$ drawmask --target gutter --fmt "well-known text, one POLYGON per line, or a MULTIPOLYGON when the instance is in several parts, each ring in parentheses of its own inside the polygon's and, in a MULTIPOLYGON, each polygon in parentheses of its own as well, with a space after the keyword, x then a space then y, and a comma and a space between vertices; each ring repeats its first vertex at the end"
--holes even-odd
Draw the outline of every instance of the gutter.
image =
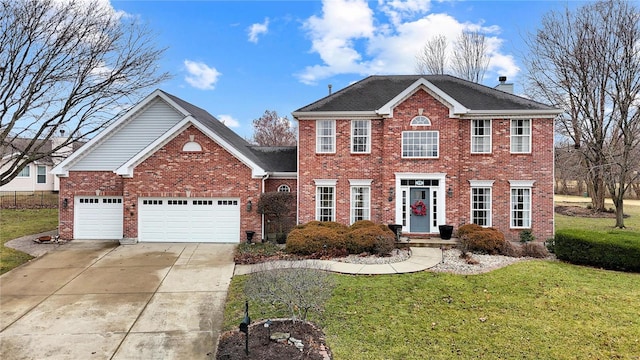
MULTIPOLYGON (((265 221, 265 215, 261 213, 261 232, 263 243, 265 239, 266 241, 265 230, 265 225, 264 227, 265 221)), ((261 194, 265 194, 265 186, 266 180, 270 177, 271 173, 268 173, 262 176, 262 185, 261 194)))

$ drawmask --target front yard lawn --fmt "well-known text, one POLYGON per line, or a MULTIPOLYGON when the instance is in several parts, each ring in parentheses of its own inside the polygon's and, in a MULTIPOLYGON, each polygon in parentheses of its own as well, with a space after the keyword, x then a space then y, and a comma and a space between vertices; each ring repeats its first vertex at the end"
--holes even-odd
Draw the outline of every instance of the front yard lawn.
MULTIPOLYGON (((602 270, 549 261, 527 261, 481 275, 459 275, 424 272, 412 274, 376 276, 357 276, 335 275, 338 284, 323 316, 309 319, 323 328, 335 359, 479 359, 516 358, 525 359, 634 358, 640 354, 640 275, 602 270)), ((232 278, 225 314, 225 330, 236 329, 242 318, 244 299, 242 289, 246 276, 232 278)), ((250 303, 250 314, 253 320, 285 316, 269 305, 250 303)))
POLYGON ((7 241, 24 236, 43 232, 56 229, 58 222, 58 209, 43 209, 11 210, 4 209, 0 211, 0 275, 12 269, 33 258, 33 257, 25 253, 3 246, 7 241))

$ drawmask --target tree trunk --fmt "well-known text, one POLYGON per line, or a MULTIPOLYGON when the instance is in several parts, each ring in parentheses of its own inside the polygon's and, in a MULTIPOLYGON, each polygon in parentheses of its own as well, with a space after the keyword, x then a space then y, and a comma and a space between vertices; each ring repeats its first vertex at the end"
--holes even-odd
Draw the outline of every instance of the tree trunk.
POLYGON ((616 223, 615 227, 618 228, 625 228, 624 221, 623 200, 623 198, 621 194, 614 199, 614 203, 616 211, 616 223))
POLYGON ((605 211, 605 204, 604 206, 605 199, 605 187, 604 182, 602 178, 598 176, 593 176, 588 182, 588 192, 591 198, 591 205, 593 210, 598 211, 605 211))

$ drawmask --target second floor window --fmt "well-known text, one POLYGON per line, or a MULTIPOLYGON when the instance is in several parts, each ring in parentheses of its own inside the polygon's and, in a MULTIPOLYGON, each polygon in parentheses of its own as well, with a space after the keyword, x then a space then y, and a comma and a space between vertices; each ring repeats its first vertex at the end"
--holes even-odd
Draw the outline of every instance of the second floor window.
POLYGON ((471 120, 471 153, 491 153, 491 120, 471 120))
POLYGON ((371 120, 351 120, 351 153, 370 153, 371 133, 371 120))
POLYGON ((510 134, 511 148, 511 153, 531 153, 531 120, 525 119, 519 119, 517 120, 511 120, 510 134))
POLYGON ((335 140, 336 136, 335 125, 335 120, 316 120, 316 153, 335 153, 335 140))
POLYGON ((437 158, 439 155, 439 131, 406 131, 402 133, 402 158, 437 158))

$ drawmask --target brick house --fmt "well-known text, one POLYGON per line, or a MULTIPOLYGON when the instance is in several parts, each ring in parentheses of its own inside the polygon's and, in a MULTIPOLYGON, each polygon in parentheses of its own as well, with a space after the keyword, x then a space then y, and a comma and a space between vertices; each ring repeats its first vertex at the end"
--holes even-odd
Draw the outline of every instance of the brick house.
POLYGON ((156 90, 51 171, 60 178, 60 202, 59 231, 61 239, 117 239, 125 242, 146 241, 163 242, 239 242, 245 238, 245 231, 254 231, 257 240, 262 237, 262 216, 253 209, 261 193, 267 189, 293 191, 297 190, 296 173, 296 147, 269 148, 252 146, 204 110, 160 90, 156 90))
POLYGON ((370 76, 348 87, 295 111, 292 115, 299 121, 298 202, 298 223, 305 223, 311 220, 334 221, 349 224, 362 219, 401 225, 403 233, 425 235, 438 233, 438 226, 448 224, 456 227, 470 222, 497 228, 509 239, 517 239, 522 229, 530 229, 539 240, 554 236, 553 186, 554 182, 554 120, 560 110, 508 93, 512 86, 503 82, 495 89, 446 75, 410 76, 370 76))
POLYGON ((268 148, 252 146, 204 110, 161 90, 155 91, 51 171, 60 178, 60 235, 62 239, 117 239, 122 241, 223 242, 237 243, 245 240, 245 231, 254 231, 256 239, 265 238, 264 217, 254 209, 261 193, 269 191, 291 191, 297 196, 297 223, 332 220, 348 224, 362 219, 402 225, 403 233, 424 235, 437 234, 439 225, 450 224, 456 226, 471 222, 498 228, 511 238, 516 238, 522 229, 531 229, 537 238, 545 239, 553 235, 553 121, 559 110, 502 91, 448 76, 371 76, 294 112, 294 116, 299 122, 299 147, 268 148))

